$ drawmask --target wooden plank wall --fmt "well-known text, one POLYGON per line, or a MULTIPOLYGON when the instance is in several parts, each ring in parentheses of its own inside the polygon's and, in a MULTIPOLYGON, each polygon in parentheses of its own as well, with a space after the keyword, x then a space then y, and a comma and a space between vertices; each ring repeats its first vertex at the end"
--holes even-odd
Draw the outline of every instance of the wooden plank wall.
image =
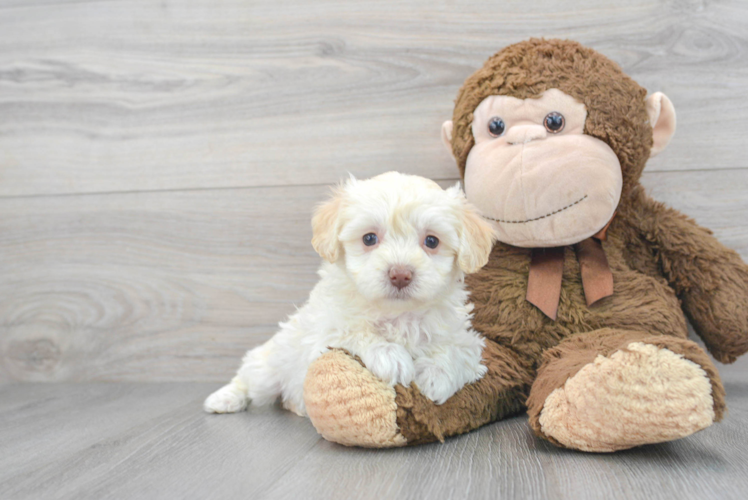
POLYGON ((533 36, 574 38, 608 55, 650 91, 663 90, 677 106, 679 130, 668 150, 649 164, 643 181, 653 194, 709 226, 728 245, 748 258, 748 51, 748 4, 743 1, 463 1, 413 0, 394 2, 276 0, 169 1, 131 0, 1 0, 0 5, 0 381, 221 381, 231 374, 244 350, 271 336, 277 322, 303 302, 314 283, 318 259, 310 247, 309 211, 326 193, 328 185, 350 172, 361 178, 392 169, 453 182, 457 171, 439 140, 440 123, 451 115, 452 102, 462 81, 499 47, 533 36))

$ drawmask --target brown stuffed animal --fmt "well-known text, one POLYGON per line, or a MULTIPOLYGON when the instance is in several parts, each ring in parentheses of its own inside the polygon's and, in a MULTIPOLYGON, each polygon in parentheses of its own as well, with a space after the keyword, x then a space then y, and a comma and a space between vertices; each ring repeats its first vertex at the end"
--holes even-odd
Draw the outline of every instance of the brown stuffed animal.
POLYGON ((304 389, 308 413, 318 431, 329 440, 348 445, 383 447, 429 442, 465 432, 526 409, 535 434, 558 445, 586 451, 611 451, 681 438, 719 421, 725 413, 725 393, 717 371, 705 352, 687 337, 686 314, 716 360, 729 364, 748 349, 748 268, 735 252, 726 248, 689 218, 649 198, 638 182, 647 159, 665 148, 676 127, 672 103, 660 92, 650 96, 609 59, 575 42, 533 39, 504 48, 467 80, 458 94, 452 121, 445 123, 443 133, 464 179, 467 196, 495 225, 500 238, 485 269, 467 278, 475 308, 474 327, 486 336, 484 359, 489 374, 461 390, 443 405, 436 405, 421 395, 416 387, 388 387, 343 351, 330 351, 311 366, 304 389))

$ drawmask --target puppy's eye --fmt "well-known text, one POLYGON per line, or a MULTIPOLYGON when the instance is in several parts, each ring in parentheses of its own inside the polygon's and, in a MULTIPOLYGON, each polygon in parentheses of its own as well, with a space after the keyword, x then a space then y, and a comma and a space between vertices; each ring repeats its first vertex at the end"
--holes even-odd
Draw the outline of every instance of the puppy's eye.
POLYGON ((430 235, 425 238, 424 243, 424 244, 427 248, 434 249, 439 245, 439 239, 432 235, 430 235))
POLYGON ((501 136, 505 130, 505 124, 503 120, 499 117, 492 117, 488 123, 488 129, 490 134, 495 137, 501 136))
POLYGON ((555 112, 551 112, 545 117, 544 122, 545 127, 549 132, 554 133, 559 133, 564 129, 565 125, 565 119, 561 113, 555 112))
POLYGON ((378 238, 376 234, 372 233, 367 233, 367 234, 363 236, 363 243, 367 246, 372 246, 377 244, 378 240, 378 238))

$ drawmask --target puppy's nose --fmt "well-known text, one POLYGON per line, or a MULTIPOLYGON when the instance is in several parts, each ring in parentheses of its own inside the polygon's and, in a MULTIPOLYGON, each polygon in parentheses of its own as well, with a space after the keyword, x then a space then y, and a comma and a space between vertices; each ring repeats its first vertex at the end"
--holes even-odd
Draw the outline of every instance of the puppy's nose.
POLYGON ((401 266, 392 266, 389 271, 389 277, 392 284, 400 290, 408 286, 412 280, 412 272, 405 267, 401 266))

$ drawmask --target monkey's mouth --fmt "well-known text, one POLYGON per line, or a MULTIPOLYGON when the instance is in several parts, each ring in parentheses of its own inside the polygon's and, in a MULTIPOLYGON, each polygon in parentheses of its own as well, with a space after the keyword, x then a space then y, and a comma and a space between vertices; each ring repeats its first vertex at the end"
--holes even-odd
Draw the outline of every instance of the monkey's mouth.
POLYGON ((540 220, 547 218, 564 211, 580 203, 585 200, 588 196, 586 193, 584 196, 577 200, 563 207, 544 215, 537 217, 529 219, 523 220, 508 220, 498 219, 490 217, 484 215, 483 217, 490 220, 501 223, 512 224, 523 224, 540 220))

